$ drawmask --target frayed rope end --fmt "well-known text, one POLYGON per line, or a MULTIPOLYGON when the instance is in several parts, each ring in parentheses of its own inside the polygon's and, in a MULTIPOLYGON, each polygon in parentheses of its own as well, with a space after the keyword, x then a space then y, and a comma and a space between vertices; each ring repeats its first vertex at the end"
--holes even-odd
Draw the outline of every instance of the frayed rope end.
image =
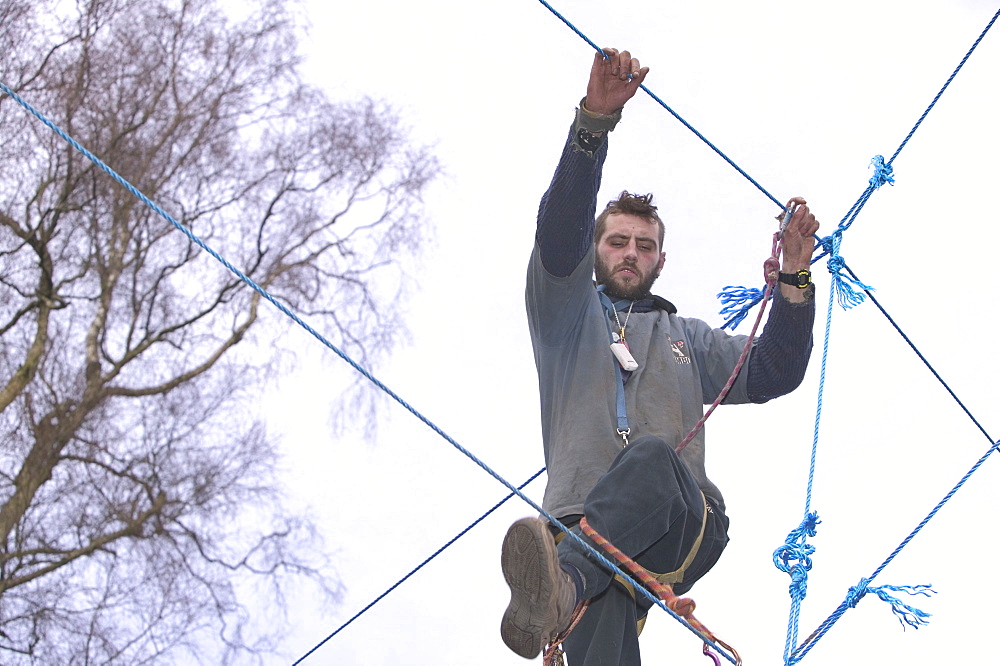
POLYGON ((904 629, 908 625, 915 628, 928 624, 931 614, 904 603, 899 599, 891 595, 889 591, 905 592, 911 595, 929 596, 936 593, 930 585, 900 586, 886 585, 875 587, 868 587, 868 579, 862 579, 859 584, 850 588, 846 602, 852 609, 867 593, 874 593, 881 599, 891 605, 892 611, 897 617, 904 629))
POLYGON ((751 309, 762 301, 765 292, 759 289, 736 286, 726 286, 717 296, 725 307, 718 313, 728 318, 720 328, 724 330, 728 328, 734 331, 747 315, 751 309))

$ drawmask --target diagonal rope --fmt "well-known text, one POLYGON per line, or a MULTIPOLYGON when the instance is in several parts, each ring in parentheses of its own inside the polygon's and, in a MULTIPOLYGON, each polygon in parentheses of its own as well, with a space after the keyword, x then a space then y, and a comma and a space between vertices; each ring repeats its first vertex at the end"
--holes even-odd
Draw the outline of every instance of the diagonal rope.
MULTIPOLYGON (((293 663, 292 666, 296 666, 301 663, 326 643, 338 634, 421 569, 504 504, 513 497, 514 493, 509 494, 442 546, 394 584, 387 589, 312 648, 293 663)), ((522 490, 545 471, 544 467, 519 486, 517 490, 522 490)))
MULTIPOLYGON (((687 128, 774 203, 783 210, 785 206, 745 171, 700 132, 647 87, 643 84, 639 87, 656 102, 687 128)), ((540 3, 588 44, 598 52, 603 54, 603 50, 549 3, 545 0, 539 0, 540 3)))
MULTIPOLYGON (((873 591, 868 585, 965 482, 993 450, 994 441, 910 340, 871 294, 872 289, 859 280, 839 254, 843 232, 850 227, 873 192, 886 183, 893 184, 891 163, 898 156, 1000 15, 999 9, 982 31, 899 146, 888 163, 880 155, 872 160, 875 171, 866 189, 844 217, 832 235, 820 241, 829 257, 828 269, 832 276, 827 314, 816 417, 807 486, 805 515, 799 527, 789 533, 785 544, 774 552, 775 565, 793 578, 789 588, 791 602, 784 654, 786 666, 798 662, 848 608, 852 608, 867 591, 873 591), (816 534, 818 515, 810 510, 819 436, 819 427, 830 337, 833 295, 835 291, 842 307, 860 303, 867 294, 925 364, 945 387, 991 443, 991 449, 870 577, 854 588, 848 599, 799 648, 792 649, 798 640, 798 629, 801 604, 806 595, 808 572, 811 568, 811 555, 816 549, 807 543, 807 538, 816 534)), ((897 604, 893 603, 894 612, 899 610, 897 604)))
MULTIPOLYGON (((833 613, 824 620, 813 633, 786 658, 786 664, 797 664, 829 630, 849 608, 853 608, 863 595, 878 588, 867 587, 869 583, 883 570, 956 493, 993 453, 1000 449, 1000 441, 991 442, 991 447, 966 473, 960 480, 938 503, 929 513, 876 569, 871 575, 849 590, 848 596, 833 613)), ((895 586, 885 586, 891 588, 895 586)))
POLYGON ((0 81, 0 92, 5 93, 116 181, 186 236, 192 242, 218 261, 252 289, 300 326, 403 407, 504 486, 577 543, 597 561, 608 569, 633 583, 638 591, 650 601, 668 613, 702 641, 734 663, 731 657, 712 641, 708 641, 690 624, 651 592, 633 580, 615 564, 571 531, 557 519, 454 439, 322 335, 264 289, 205 243, 184 225, 176 220, 120 175, 67 134, 0 81))
MULTIPOLYGON (((864 579, 850 590, 847 598, 798 647, 791 651, 786 643, 786 664, 794 664, 801 660, 828 631, 847 610, 854 607, 867 592, 874 590, 867 585, 878 576, 912 540, 982 465, 990 455, 1000 449, 1000 441, 995 440, 933 366, 870 291, 866 294, 900 336, 979 430, 990 444, 990 448, 966 473, 944 497, 875 570, 871 575, 864 579)), ((858 278, 845 263, 845 268, 854 279, 858 278)), ((813 479, 810 472, 810 485, 813 479)))
POLYGON ((843 271, 844 259, 838 254, 842 235, 853 223, 875 190, 885 183, 892 184, 892 164, 934 107, 997 20, 1000 15, 999 9, 993 16, 960 61, 888 161, 878 154, 873 160, 875 173, 865 190, 841 221, 832 235, 821 240, 826 254, 830 254, 827 266, 838 286, 838 294, 842 306, 857 305, 865 298, 863 292, 871 291, 869 287, 845 276, 843 271))

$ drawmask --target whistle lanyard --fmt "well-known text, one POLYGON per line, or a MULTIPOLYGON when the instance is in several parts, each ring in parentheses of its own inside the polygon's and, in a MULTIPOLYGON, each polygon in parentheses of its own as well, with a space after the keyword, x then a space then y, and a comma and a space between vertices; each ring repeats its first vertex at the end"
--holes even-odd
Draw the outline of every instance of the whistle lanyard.
MULTIPOLYGON (((616 380, 617 434, 622 438, 623 448, 628 446, 628 437, 630 433, 625 400, 624 385, 621 367, 618 361, 612 356, 616 380)), ((611 317, 614 316, 617 322, 617 311, 610 299, 604 292, 604 285, 599 285, 597 289, 601 303, 607 313, 606 320, 611 343, 616 342, 615 335, 611 325, 611 317)))

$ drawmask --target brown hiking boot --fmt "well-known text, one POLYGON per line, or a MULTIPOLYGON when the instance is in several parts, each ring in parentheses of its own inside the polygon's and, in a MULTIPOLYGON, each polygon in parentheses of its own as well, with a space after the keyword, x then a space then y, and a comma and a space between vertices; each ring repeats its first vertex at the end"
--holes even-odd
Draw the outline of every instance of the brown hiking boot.
POLYGON ((517 521, 509 528, 503 543, 501 561, 504 577, 511 590, 511 600, 502 618, 501 635, 504 642, 516 654, 529 659, 536 657, 549 641, 569 625, 576 603, 575 587, 570 576, 560 568, 555 542, 544 521, 538 518, 524 518, 517 521))

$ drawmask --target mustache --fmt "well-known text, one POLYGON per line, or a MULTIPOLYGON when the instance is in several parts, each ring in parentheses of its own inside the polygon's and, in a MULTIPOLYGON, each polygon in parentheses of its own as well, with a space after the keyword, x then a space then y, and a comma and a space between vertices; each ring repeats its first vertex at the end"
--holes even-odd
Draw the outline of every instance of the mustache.
POLYGON ((637 263, 628 261, 624 261, 614 267, 613 271, 616 272, 624 268, 628 268, 637 274, 641 274, 640 268, 639 270, 637 263))

